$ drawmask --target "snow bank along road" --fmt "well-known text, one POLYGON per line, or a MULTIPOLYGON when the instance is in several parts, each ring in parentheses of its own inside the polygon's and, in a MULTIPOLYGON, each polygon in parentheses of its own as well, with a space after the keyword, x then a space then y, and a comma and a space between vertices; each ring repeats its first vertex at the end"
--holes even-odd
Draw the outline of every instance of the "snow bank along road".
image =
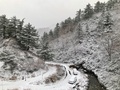
POLYGON ((48 67, 48 71, 47 72, 43 71, 39 71, 35 72, 36 76, 35 77, 27 78, 24 80, 8 81, 4 80, 0 80, 0 90, 86 90, 88 83, 87 75, 84 74, 74 69, 68 67, 70 66, 66 64, 55 63, 51 62, 46 62, 46 64, 52 64, 53 66, 53 67, 48 67), (65 71, 65 75, 58 81, 54 83, 47 84, 43 83, 45 79, 51 75, 55 74, 57 71, 56 66, 55 68, 54 65, 59 65, 64 67, 65 71), (39 85, 38 83, 39 81, 39 85))

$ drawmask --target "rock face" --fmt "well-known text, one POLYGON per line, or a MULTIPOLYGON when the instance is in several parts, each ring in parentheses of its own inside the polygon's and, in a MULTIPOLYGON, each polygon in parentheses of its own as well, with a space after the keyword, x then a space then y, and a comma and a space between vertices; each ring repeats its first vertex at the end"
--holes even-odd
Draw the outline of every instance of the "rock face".
POLYGON ((2 40, 0 43, 0 63, 1 61, 4 62, 3 66, 1 67, 4 72, 4 70, 8 70, 12 71, 13 74, 15 70, 20 71, 22 71, 31 72, 31 73, 35 71, 40 69, 44 69, 45 68, 45 64, 43 60, 41 60, 38 56, 33 53, 29 51, 25 51, 21 50, 19 46, 15 40, 11 38, 10 39, 2 40))

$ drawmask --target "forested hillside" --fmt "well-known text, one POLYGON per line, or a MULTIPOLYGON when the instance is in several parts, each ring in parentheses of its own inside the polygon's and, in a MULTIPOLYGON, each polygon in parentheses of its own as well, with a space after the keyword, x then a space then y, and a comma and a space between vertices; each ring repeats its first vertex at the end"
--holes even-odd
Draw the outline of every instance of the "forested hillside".
POLYGON ((119 30, 120 26, 120 5, 119 0, 110 0, 106 3, 96 2, 94 9, 89 3, 84 10, 79 10, 76 15, 76 17, 72 19, 70 18, 67 19, 63 22, 61 24, 57 23, 55 28, 54 31, 50 31, 50 34, 44 33, 42 39, 44 43, 49 42, 49 46, 51 47, 51 50, 55 57, 54 56, 54 60, 55 62, 74 63, 80 63, 84 61, 84 66, 88 69, 93 71, 98 77, 101 83, 102 83, 106 86, 108 90, 119 90, 120 88, 120 62, 119 57, 120 49, 120 34, 119 30))
POLYGON ((1 16, 0 17, 0 64, 2 61, 2 69, 0 69, 2 77, 8 77, 10 75, 11 77, 14 73, 18 73, 21 74, 23 72, 25 75, 25 72, 33 72, 42 68, 44 69, 45 66, 43 65, 45 64, 43 60, 38 56, 34 54, 35 53, 30 51, 36 49, 40 46, 38 44, 39 38, 36 29, 29 23, 25 25, 24 24, 24 19, 22 20, 18 19, 15 17, 13 17, 9 19, 5 16, 7 15, 3 15, 1 16))

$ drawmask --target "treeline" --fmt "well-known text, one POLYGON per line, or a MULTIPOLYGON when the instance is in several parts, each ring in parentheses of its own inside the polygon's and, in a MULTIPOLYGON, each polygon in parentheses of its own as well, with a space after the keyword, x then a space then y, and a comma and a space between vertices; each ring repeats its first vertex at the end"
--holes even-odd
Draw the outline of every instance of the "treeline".
POLYGON ((29 50, 29 48, 35 48, 39 45, 37 44, 38 42, 38 35, 36 31, 38 31, 34 28, 36 27, 34 27, 29 23, 25 25, 24 24, 24 19, 21 20, 16 18, 17 17, 13 17, 9 19, 5 16, 7 15, 4 15, 0 16, 0 37, 3 39, 12 38, 16 39, 16 40, 22 49, 27 50, 29 50))
POLYGON ((48 42, 57 38, 61 35, 66 33, 71 32, 73 31, 75 27, 80 21, 89 19, 90 18, 94 15, 93 14, 105 11, 105 10, 109 11, 110 10, 114 7, 115 4, 119 2, 118 0, 110 0, 106 3, 103 3, 99 1, 95 3, 95 4, 94 8, 91 4, 87 4, 84 10, 81 10, 81 9, 76 12, 76 14, 75 18, 71 19, 70 17, 66 19, 60 23, 57 23, 54 29, 55 30, 50 30, 49 33, 44 32, 44 33, 41 39, 43 43, 44 43, 48 42))

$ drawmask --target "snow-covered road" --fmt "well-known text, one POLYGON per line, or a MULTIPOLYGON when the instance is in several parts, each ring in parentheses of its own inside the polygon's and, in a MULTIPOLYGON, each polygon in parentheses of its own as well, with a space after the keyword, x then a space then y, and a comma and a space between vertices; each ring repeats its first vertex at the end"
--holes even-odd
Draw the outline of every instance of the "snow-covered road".
POLYGON ((86 90, 86 87, 88 83, 88 80, 86 75, 80 72, 75 71, 77 72, 77 75, 75 75, 73 74, 74 70, 74 69, 69 68, 69 65, 65 64, 56 63, 50 62, 46 62, 46 64, 52 64, 53 66, 55 65, 59 65, 64 67, 65 69, 65 74, 62 78, 62 79, 54 83, 48 84, 43 83, 43 82, 45 79, 45 78, 50 76, 51 75, 56 73, 57 71, 55 70, 58 70, 54 67, 49 67, 47 72, 41 72, 41 74, 37 74, 37 71, 36 74, 38 76, 30 78, 26 78, 25 80, 9 81, 5 81, 1 80, 3 81, 0 80, 0 90, 78 90, 76 89, 79 85, 79 89, 82 90, 86 90), (76 80, 74 84, 69 84, 70 81, 71 83, 73 79, 73 82, 76 77, 76 80), (39 85, 37 85, 37 82, 39 82, 39 85), (76 88, 73 88, 74 87, 76 88))

